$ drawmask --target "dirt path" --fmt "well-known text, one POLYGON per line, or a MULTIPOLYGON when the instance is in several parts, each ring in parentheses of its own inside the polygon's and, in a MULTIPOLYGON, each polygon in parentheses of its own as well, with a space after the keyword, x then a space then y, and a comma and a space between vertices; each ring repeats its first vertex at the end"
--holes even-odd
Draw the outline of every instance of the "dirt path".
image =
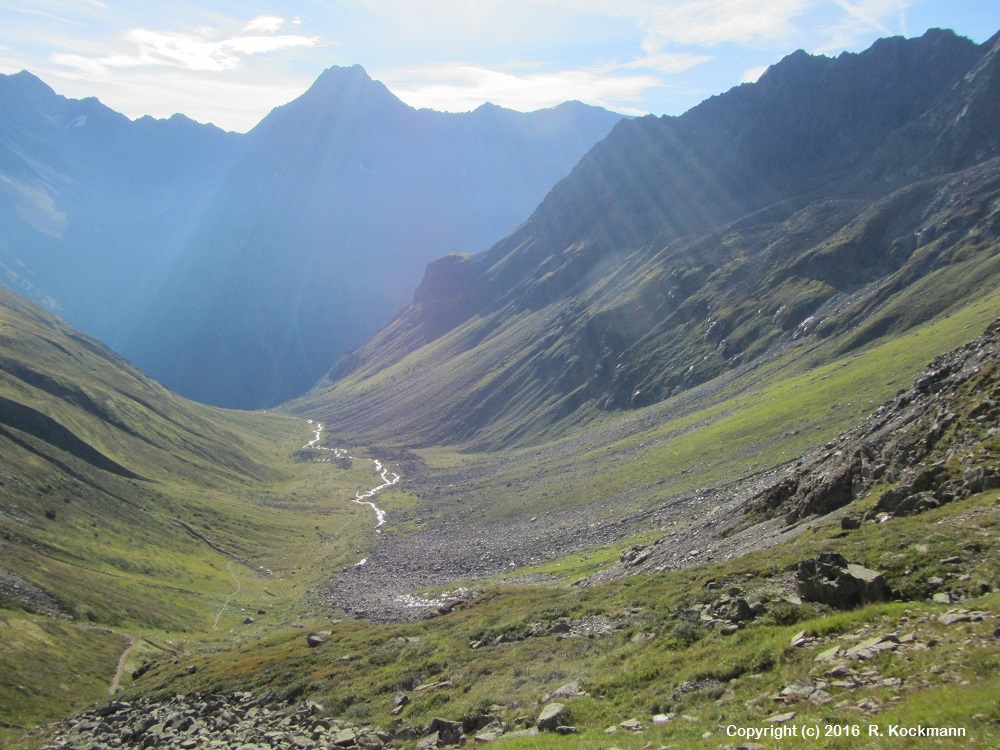
POLYGON ((125 635, 127 642, 127 646, 120 656, 117 664, 116 671, 108 689, 108 695, 113 696, 118 690, 121 678, 124 673, 127 660, 131 653, 138 644, 138 640, 135 636, 129 635, 125 635))

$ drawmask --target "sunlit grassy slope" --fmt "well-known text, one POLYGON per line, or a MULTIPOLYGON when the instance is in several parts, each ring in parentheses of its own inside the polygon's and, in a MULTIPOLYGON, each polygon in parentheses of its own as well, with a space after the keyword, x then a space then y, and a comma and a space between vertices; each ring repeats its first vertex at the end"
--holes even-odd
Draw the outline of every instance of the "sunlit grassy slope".
POLYGON ((199 637, 225 644, 292 622, 312 606, 306 592, 358 557, 375 536, 366 509, 348 502, 357 490, 373 486, 371 462, 357 462, 353 467, 294 460, 293 453, 312 437, 313 426, 296 416, 226 412, 185 401, 140 374, 93 339, 83 336, 40 308, 4 290, 0 295, 0 552, 0 724, 18 727, 56 718, 106 694, 127 635, 144 636, 128 665, 129 673, 144 658, 184 651, 177 638, 199 637), (258 623, 241 625, 249 612, 258 623))

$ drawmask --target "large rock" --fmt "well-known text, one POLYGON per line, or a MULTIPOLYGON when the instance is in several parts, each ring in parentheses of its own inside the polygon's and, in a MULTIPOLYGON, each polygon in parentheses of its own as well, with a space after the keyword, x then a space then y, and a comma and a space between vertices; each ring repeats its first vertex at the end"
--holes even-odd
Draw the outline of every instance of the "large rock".
POLYGON ((447 745, 458 743, 463 733, 463 726, 461 722, 452 721, 438 717, 433 719, 429 724, 424 734, 430 736, 437 735, 441 743, 447 745))
POLYGON ((840 554, 833 552, 823 552, 818 557, 805 560, 799 564, 796 576, 796 592, 804 600, 822 603, 838 608, 850 608, 861 604, 886 600, 887 591, 884 580, 881 574, 859 565, 847 562, 840 554))
POLYGON ((566 713, 566 705, 559 703, 550 703, 544 707, 538 717, 536 724, 538 729, 543 730, 555 731, 557 727, 565 723, 566 713))

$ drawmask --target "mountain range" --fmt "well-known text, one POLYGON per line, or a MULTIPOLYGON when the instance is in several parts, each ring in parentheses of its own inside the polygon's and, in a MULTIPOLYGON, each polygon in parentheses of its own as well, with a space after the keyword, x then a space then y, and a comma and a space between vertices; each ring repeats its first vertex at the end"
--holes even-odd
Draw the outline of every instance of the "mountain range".
POLYGON ((933 30, 918 39, 885 38, 865 52, 830 58, 796 52, 769 68, 759 80, 712 98, 679 117, 646 117, 621 123, 560 182, 516 231, 483 253, 448 256, 430 264, 411 304, 369 342, 344 358, 298 406, 375 441, 403 435, 415 445, 440 443, 500 447, 552 437, 601 413, 652 405, 725 374, 759 366, 791 346, 806 352, 817 341, 836 339, 838 356, 888 334, 899 334, 998 285, 996 200, 1000 186, 1000 36, 980 45, 946 31, 933 30))
MULTIPOLYGON (((283 236, 308 246, 307 223, 319 215, 322 238, 350 239, 330 206, 368 210, 354 195, 325 191, 341 170, 357 194, 403 212, 400 195, 379 195, 367 172, 391 173, 400 186, 433 169, 434 151, 393 152, 399 121, 446 123, 524 117, 488 107, 458 118, 406 109, 358 69, 332 69, 307 94, 242 137, 179 118, 131 122, 92 101, 65 101, 28 74, 2 78, 0 139, 4 274, 46 306, 0 288, 0 747, 439 748, 502 741, 505 748, 630 746, 732 747, 734 729, 827 728, 817 747, 855 747, 862 732, 947 730, 941 748, 996 748, 1000 681, 1000 282, 1000 34, 980 46, 942 30, 831 59, 798 52, 773 65, 759 80, 714 97, 682 116, 620 120, 511 232, 483 252, 446 255, 430 263, 410 302, 303 397, 264 412, 224 409, 184 399, 54 313, 59 294, 114 294, 143 296, 150 307, 120 323, 139 339, 160 327, 200 388, 229 387, 244 400, 278 397, 298 334, 282 315, 306 310, 290 290, 314 280, 275 247, 283 236), (155 320, 154 308, 223 332, 233 314, 274 358, 273 368, 248 344, 215 351, 209 334, 155 320), (395 111, 384 132, 356 114, 395 111), (121 257, 146 232, 150 256, 121 257), (268 224, 263 213, 279 203, 289 225, 268 224), (96 273, 118 263, 128 279, 96 273), (243 364, 229 377, 222 354, 243 364)), ((309 335, 330 336, 329 323, 308 312, 309 335)), ((319 306, 336 312, 338 299, 320 290, 319 306)), ((385 242, 402 229, 385 219, 385 242)))
POLYGON ((249 408, 268 406, 306 391, 345 351, 373 334, 411 296, 426 263, 448 252, 481 250, 511 231, 550 189, 622 116, 575 102, 525 115, 488 104, 464 115, 412 109, 358 67, 329 69, 300 98, 274 111, 246 135, 229 133, 177 116, 163 122, 146 117, 133 122, 93 100, 66 100, 27 72, 0 78, 0 186, 7 196, 0 214, 0 269, 4 282, 42 302, 80 328, 100 338, 177 392, 208 403, 249 408))

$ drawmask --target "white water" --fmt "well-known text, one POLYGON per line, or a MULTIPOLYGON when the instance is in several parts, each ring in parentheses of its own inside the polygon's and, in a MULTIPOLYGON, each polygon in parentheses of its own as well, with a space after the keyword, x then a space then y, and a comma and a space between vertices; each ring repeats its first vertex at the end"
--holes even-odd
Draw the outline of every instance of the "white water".
MULTIPOLYGON (((396 484, 402 476, 385 468, 379 460, 373 459, 375 473, 380 478, 382 483, 370 490, 358 492, 352 502, 371 507, 376 517, 375 531, 381 533, 379 529, 385 523, 386 513, 368 499, 374 497, 381 491, 396 484)), ((330 448, 318 445, 323 429, 322 423, 315 423, 311 420, 307 420, 307 424, 317 424, 313 439, 303 446, 303 449, 311 448, 332 452, 336 458, 346 457, 352 460, 360 460, 348 454, 346 450, 338 448, 330 448)), ((367 560, 363 560, 359 565, 363 565, 367 560)))

